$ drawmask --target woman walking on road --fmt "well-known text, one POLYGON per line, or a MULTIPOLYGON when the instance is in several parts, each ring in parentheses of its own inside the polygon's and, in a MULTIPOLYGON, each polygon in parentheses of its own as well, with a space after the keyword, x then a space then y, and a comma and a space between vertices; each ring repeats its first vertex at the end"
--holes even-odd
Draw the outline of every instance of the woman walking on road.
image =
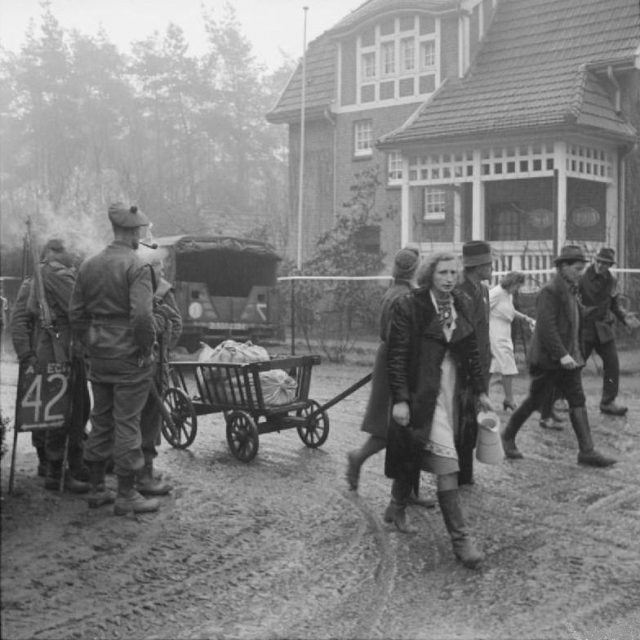
MULTIPOLYGON (((371 456, 383 450, 386 446, 389 412, 389 389, 386 368, 386 340, 391 310, 395 302, 413 288, 413 279, 420 260, 418 249, 406 246, 395 254, 392 273, 393 281, 382 298, 380 317, 380 342, 374 362, 371 391, 361 429, 370 435, 360 449, 347 452, 347 468, 346 477, 350 490, 354 491, 358 489, 361 466, 371 456)), ((435 506, 435 500, 422 500, 412 494, 412 502, 427 507, 435 506)))
POLYGON ((536 321, 515 309, 513 302, 513 297, 524 283, 525 277, 522 272, 511 271, 501 279, 499 284, 491 289, 489 293, 490 305, 490 338, 492 357, 490 372, 500 374, 505 396, 503 403, 504 410, 516 410, 516 405, 513 395, 513 377, 519 373, 516 365, 512 337, 512 323, 516 317, 527 321, 533 330, 536 321))
POLYGON ((481 367, 475 333, 467 308, 454 287, 459 278, 459 262, 453 253, 438 253, 419 268, 417 276, 418 289, 397 301, 393 309, 387 343, 387 369, 392 400, 392 420, 390 424, 384 474, 393 479, 392 496, 384 518, 402 519, 412 487, 416 485, 421 468, 437 476, 438 499, 445 523, 452 540, 454 554, 467 567, 476 568, 484 557, 471 539, 460 503, 458 487, 459 457, 464 433, 461 427, 465 419, 462 408, 472 403, 466 402, 470 393, 475 397, 477 406, 484 410, 492 410, 481 367))

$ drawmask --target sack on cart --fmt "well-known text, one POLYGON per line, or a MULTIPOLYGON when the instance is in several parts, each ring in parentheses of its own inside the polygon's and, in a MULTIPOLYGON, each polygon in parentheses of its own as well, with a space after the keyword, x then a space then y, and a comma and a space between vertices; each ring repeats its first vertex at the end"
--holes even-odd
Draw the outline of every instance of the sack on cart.
MULTIPOLYGON (((213 348, 203 343, 197 359, 201 362, 228 363, 234 364, 267 361, 271 359, 267 350, 249 341, 242 343, 229 339, 213 348)), ((259 374, 261 388, 265 404, 271 406, 278 406, 288 404, 296 399, 297 382, 285 371, 280 369, 270 370, 259 374)), ((214 394, 222 403, 237 403, 242 397, 244 391, 249 392, 255 397, 257 393, 252 379, 249 383, 250 389, 242 389, 242 381, 233 369, 210 369, 209 381, 213 386, 214 394)))

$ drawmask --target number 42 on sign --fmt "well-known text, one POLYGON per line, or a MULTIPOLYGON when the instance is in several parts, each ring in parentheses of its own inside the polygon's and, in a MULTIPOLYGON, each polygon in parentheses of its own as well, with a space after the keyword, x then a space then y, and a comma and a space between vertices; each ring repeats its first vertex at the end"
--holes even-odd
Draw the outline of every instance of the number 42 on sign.
POLYGON ((41 367, 29 367, 21 372, 18 393, 18 404, 16 414, 16 428, 21 431, 29 431, 63 426, 69 415, 71 404, 69 388, 70 362, 50 362, 41 367))

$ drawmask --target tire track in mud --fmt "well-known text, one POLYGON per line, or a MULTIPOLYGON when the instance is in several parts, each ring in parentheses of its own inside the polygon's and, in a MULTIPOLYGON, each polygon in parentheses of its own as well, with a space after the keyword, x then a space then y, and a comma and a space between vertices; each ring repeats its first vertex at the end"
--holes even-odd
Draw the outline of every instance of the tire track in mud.
MULTIPOLYGON (((14 626, 15 637, 48 638, 60 635, 72 638, 151 637, 197 637, 197 621, 207 620, 208 637, 222 636, 262 637, 266 630, 288 636, 295 630, 312 634, 318 620, 333 616, 336 609, 354 593, 362 596, 362 584, 383 594, 370 599, 372 615, 379 608, 394 568, 387 537, 376 517, 363 505, 346 497, 325 479, 331 467, 329 457, 296 445, 272 452, 254 466, 234 462, 229 453, 214 452, 213 458, 200 454, 207 446, 205 438, 196 455, 176 452, 171 476, 180 477, 179 485, 157 514, 135 518, 112 518, 109 509, 80 513, 63 535, 75 536, 78 546, 91 547, 93 552, 71 564, 78 586, 67 586, 67 600, 42 616, 31 617, 26 627, 14 626), (100 581, 108 573, 115 590, 101 589, 100 581), (252 602, 250 615, 241 616, 245 602, 252 602), (206 466, 212 490, 201 479, 206 466), (293 522, 295 531, 286 531, 287 522, 293 522), (242 502, 249 495, 249 505, 242 502)), ((71 561, 71 549, 61 561, 71 561)))

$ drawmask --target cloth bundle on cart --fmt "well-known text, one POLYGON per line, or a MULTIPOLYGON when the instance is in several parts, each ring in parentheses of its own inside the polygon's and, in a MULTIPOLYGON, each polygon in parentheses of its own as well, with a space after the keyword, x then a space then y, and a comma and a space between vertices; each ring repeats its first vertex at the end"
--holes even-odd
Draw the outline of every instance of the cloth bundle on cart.
MULTIPOLYGON (((225 341, 213 348, 203 343, 198 356, 198 362, 230 363, 234 364, 267 361, 271 359, 269 354, 264 348, 249 341, 242 343, 230 339, 225 341)), ((287 404, 293 401, 296 395, 297 381, 281 368, 259 373, 264 403, 271 406, 277 406, 287 404)), ((240 394, 240 385, 238 380, 228 376, 224 376, 220 370, 211 370, 211 383, 215 385, 217 396, 224 398, 240 394)), ((255 393, 255 385, 252 384, 251 392, 255 393)))

